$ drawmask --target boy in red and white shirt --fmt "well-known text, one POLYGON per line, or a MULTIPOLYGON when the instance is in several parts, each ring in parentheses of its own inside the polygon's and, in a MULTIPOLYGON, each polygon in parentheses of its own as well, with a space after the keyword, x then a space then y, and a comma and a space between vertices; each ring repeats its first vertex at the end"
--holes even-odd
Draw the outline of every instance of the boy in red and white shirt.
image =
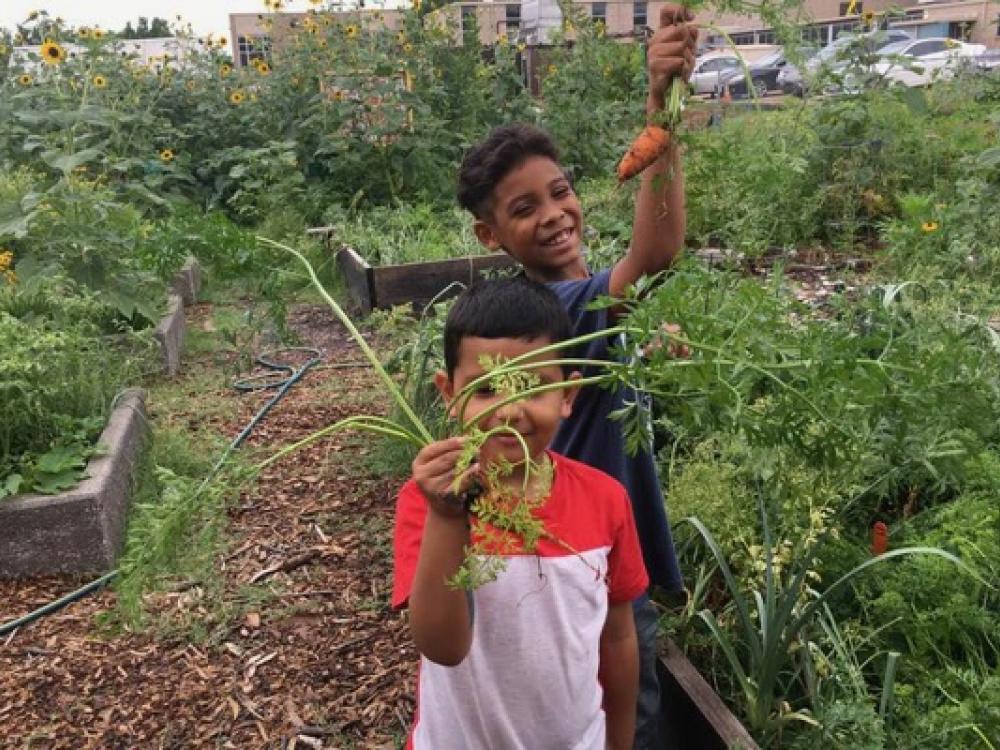
MULTIPOLYGON (((393 606, 409 606, 411 634, 421 655, 416 719, 407 747, 419 750, 630 750, 633 740, 638 682, 638 650, 631 602, 648 587, 629 501, 623 486, 604 473, 546 450, 561 420, 571 413, 576 373, 568 374, 558 364, 532 369, 542 384, 567 384, 503 406, 477 423, 484 431, 505 423, 521 434, 534 464, 551 463, 551 487, 539 479, 547 472, 530 472, 526 499, 542 503, 535 513, 547 532, 534 550, 504 555, 506 567, 496 580, 467 593, 446 583, 462 565, 468 545, 474 541, 466 506, 454 491, 456 465, 466 438, 458 437, 435 442, 422 449, 413 463, 413 477, 400 491, 396 515, 393 606)), ((448 403, 471 381, 484 374, 483 357, 511 359, 569 338, 570 323, 558 298, 543 285, 521 277, 480 283, 467 290, 453 305, 445 327, 445 370, 436 375, 435 382, 448 403)), ((481 468, 507 460, 515 469, 502 480, 522 493, 525 470, 523 446, 516 436, 499 433, 485 441, 475 462, 459 478, 460 493, 481 478, 481 468)), ((475 390, 464 411, 469 416, 481 414, 504 397, 486 387, 475 390)), ((549 352, 531 359, 536 363, 558 358, 549 352)))

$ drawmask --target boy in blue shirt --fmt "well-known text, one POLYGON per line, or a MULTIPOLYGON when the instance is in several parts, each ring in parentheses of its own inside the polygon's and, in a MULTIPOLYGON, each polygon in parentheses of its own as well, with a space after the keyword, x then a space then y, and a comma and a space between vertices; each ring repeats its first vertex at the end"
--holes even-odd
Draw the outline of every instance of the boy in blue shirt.
MULTIPOLYGON (((678 149, 672 147, 642 174, 634 215, 633 236, 629 250, 612 268, 593 271, 587 267, 582 248, 583 217, 580 203, 559 162, 556 146, 545 132, 526 125, 513 125, 495 129, 484 141, 467 151, 458 176, 458 202, 473 214, 475 235, 486 248, 505 251, 523 266, 525 276, 548 285, 557 294, 570 315, 574 337, 613 326, 614 310, 587 310, 588 303, 601 296, 621 297, 626 289, 644 275, 668 269, 682 247, 685 233, 684 182, 678 149)), ((638 397, 636 393, 593 388, 584 388, 577 397, 570 417, 564 420, 550 446, 555 451, 598 468, 620 481, 630 496, 646 568, 652 583, 671 593, 683 590, 653 456, 647 451, 627 456, 621 426, 608 415, 638 397)), ((646 113, 651 116, 663 108, 665 95, 674 77, 690 75, 697 35, 687 9, 667 5, 661 10, 660 27, 650 40, 647 53, 649 84, 646 113)), ((640 653, 640 681, 635 748, 643 750, 663 747, 656 665, 656 612, 646 594, 633 602, 640 653)), ((592 359, 609 359, 615 342, 603 338, 592 341, 577 355, 592 359)))

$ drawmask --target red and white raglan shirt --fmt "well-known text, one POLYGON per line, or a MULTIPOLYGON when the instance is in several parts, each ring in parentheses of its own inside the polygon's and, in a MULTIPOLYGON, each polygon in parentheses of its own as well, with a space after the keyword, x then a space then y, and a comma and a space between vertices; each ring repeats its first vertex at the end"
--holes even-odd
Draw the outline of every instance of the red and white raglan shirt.
MULTIPOLYGON (((551 495, 536 515, 559 542, 542 539, 533 554, 505 555, 506 567, 496 580, 475 590, 472 647, 462 663, 452 668, 420 658, 415 725, 406 747, 415 750, 604 750, 606 733, 599 678, 599 642, 610 604, 631 602, 649 586, 627 493, 619 482, 594 468, 550 452, 555 470, 551 495)), ((416 569, 428 503, 412 479, 400 491, 397 506, 394 545, 395 566, 392 605, 400 608, 407 603, 416 569)))

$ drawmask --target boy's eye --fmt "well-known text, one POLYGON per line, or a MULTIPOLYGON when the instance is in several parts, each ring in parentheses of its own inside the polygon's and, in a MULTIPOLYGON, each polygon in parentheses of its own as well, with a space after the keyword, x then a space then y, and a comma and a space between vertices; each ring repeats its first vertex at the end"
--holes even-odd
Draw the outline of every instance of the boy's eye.
POLYGON ((476 395, 485 396, 490 396, 494 395, 494 390, 492 386, 488 384, 478 386, 475 391, 476 395))
POLYGON ((520 204, 514 208, 513 213, 516 216, 524 216, 529 215, 532 209, 529 204, 520 204))

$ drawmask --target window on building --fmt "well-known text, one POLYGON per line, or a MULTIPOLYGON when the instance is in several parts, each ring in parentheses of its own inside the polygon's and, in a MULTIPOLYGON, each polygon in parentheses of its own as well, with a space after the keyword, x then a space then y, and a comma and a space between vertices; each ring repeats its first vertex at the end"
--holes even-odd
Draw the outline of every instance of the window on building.
POLYGON ((845 34, 853 33, 857 30, 858 26, 857 22, 853 21, 849 21, 845 22, 840 22, 831 25, 831 35, 833 41, 845 34))
POLYGON ((757 32, 756 39, 757 37, 757 44, 766 45, 772 45, 776 43, 776 36, 774 30, 763 30, 757 32))
POLYGON ((860 15, 863 11, 863 3, 861 0, 857 0, 857 3, 852 0, 846 2, 841 2, 839 5, 839 16, 860 15))
POLYGON ((803 42, 812 43, 823 47, 827 42, 828 33, 826 28, 822 26, 809 26, 803 29, 802 36, 803 42))
POLYGON ((247 66, 254 60, 262 60, 270 62, 271 52, 271 39, 267 36, 239 36, 237 39, 237 63, 241 66, 247 66))
POLYGON ((461 27, 463 34, 469 34, 477 31, 477 22, 475 6, 465 5, 461 7, 461 27))
POLYGON ((520 28, 521 18, 521 8, 520 4, 514 5, 505 5, 505 17, 506 33, 511 36, 516 35, 520 28))
POLYGON ((637 0, 633 4, 633 28, 646 28, 648 25, 648 2, 637 0))
POLYGON ((595 2, 591 4, 591 17, 594 22, 599 22, 606 25, 607 7, 606 2, 595 2))
POLYGON ((755 33, 751 31, 752 32, 742 32, 729 34, 733 44, 738 46, 747 45, 753 45, 755 42, 755 33))

